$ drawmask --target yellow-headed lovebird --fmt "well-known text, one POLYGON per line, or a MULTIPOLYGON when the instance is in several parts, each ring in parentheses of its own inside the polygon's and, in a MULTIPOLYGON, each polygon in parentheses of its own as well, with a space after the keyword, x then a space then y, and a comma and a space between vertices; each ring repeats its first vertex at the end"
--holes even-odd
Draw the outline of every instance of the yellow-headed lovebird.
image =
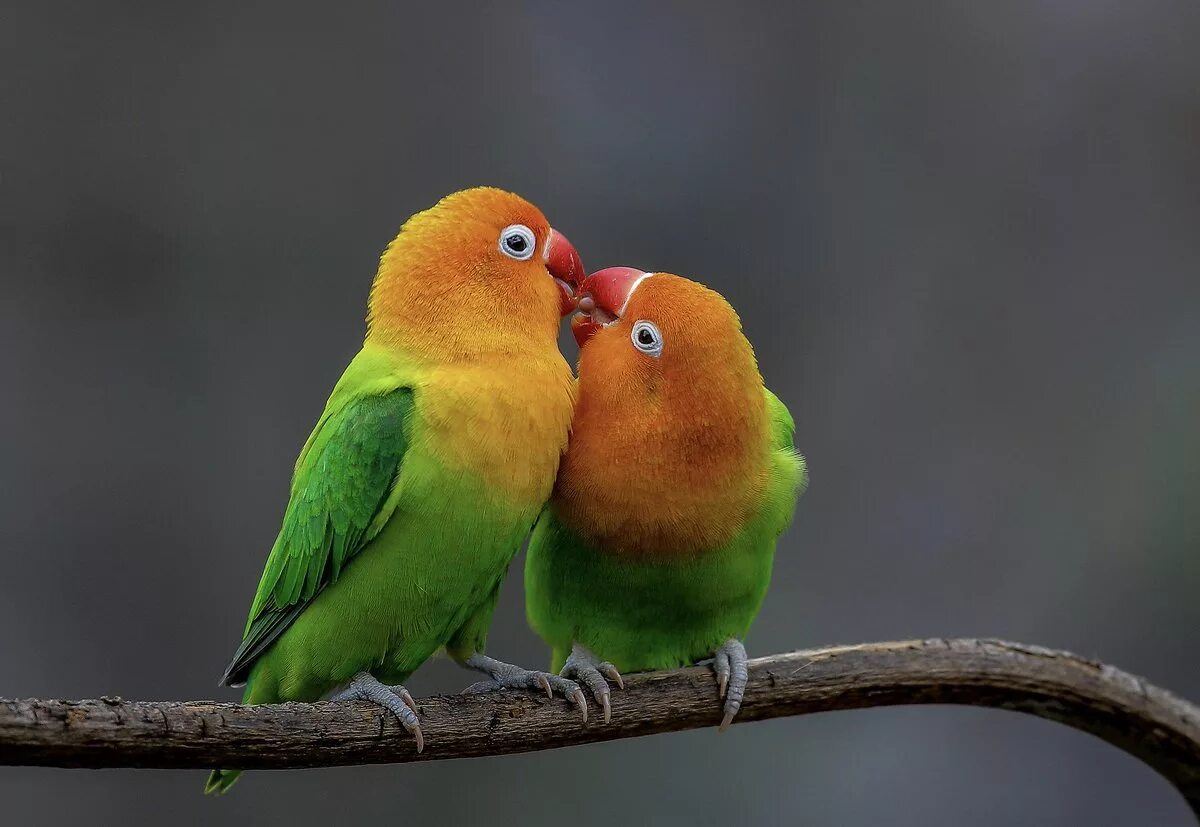
MULTIPOLYGON (((221 680, 224 685, 245 685, 245 703, 318 700, 324 696, 370 700, 388 708, 423 747, 420 725, 410 694, 399 684, 442 647, 461 664, 485 672, 499 685, 553 688, 584 701, 575 683, 485 657, 482 652, 502 578, 550 493, 568 434, 574 394, 573 374, 556 346, 560 319, 571 311, 584 268, 574 247, 526 200, 498 189, 478 188, 453 194, 410 218, 383 253, 370 294, 365 342, 342 376, 299 456, 283 521, 255 595, 241 643, 221 680)), ((223 792, 238 774, 219 769, 211 774, 205 791, 223 792)))
POLYGON ((585 280, 573 329, 580 344, 578 395, 570 441, 552 496, 535 529, 528 552, 525 576, 528 621, 552 648, 552 668, 587 685, 609 716, 609 678, 621 685, 620 672, 674 668, 712 657, 727 726, 740 707, 747 680, 747 656, 742 643, 768 589, 777 539, 788 524, 807 481, 805 461, 793 448, 794 421, 783 403, 764 386, 753 351, 732 308, 717 292, 677 275, 609 267, 585 280))

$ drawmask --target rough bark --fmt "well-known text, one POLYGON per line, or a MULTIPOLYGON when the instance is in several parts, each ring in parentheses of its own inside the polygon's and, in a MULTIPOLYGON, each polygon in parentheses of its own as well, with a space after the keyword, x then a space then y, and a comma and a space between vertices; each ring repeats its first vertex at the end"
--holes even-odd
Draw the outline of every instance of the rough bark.
MULTIPOLYGON (((279 768, 401 762, 509 754, 716 725, 722 716, 714 679, 706 666, 626 677, 626 689, 612 692, 612 723, 604 724, 594 707, 586 725, 566 701, 518 691, 471 696, 435 696, 418 701, 427 748, 420 754, 392 716, 365 702, 248 706, 209 702, 139 702, 110 698, 82 701, 0 699, 0 764, 68 767, 279 768)), ((1059 651, 993 640, 938 639, 819 648, 752 660, 746 698, 738 723, 814 712, 907 704, 965 704, 1025 712, 1086 731, 1141 759, 1170 780, 1200 817, 1200 709, 1117 668, 1059 651)))

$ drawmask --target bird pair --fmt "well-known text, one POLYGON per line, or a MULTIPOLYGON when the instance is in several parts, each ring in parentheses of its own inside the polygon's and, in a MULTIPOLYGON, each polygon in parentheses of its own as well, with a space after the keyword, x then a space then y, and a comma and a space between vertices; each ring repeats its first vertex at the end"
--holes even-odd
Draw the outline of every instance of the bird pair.
MULTIPOLYGON (((675 667, 713 657, 728 724, 740 706, 747 676, 743 639, 766 594, 777 537, 787 525, 806 480, 804 460, 793 450, 793 422, 785 406, 765 387, 734 310, 717 293, 679 276, 614 267, 586 277, 579 254, 536 207, 512 193, 480 187, 453 194, 408 220, 382 255, 370 295, 365 342, 335 387, 296 464, 289 502, 255 596, 242 640, 221 682, 245 687, 245 703, 355 698, 386 706, 423 749, 418 709, 402 682, 441 648, 462 665, 488 675, 487 687, 531 688, 564 695, 588 714, 584 686, 610 719, 609 680, 621 686, 620 672, 675 667), (528 621, 552 648, 551 672, 525 669, 483 654, 501 580, 533 525, 525 574, 528 621), (556 346, 560 319, 576 310, 571 326, 580 346, 578 381, 556 346)), ((239 776, 235 770, 215 770, 205 792, 223 793, 239 776)))

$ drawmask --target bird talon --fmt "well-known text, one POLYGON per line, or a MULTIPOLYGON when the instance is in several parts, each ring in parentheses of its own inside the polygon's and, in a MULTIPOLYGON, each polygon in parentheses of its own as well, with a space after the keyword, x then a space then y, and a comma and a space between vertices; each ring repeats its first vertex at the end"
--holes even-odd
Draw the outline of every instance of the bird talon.
MULTIPOLYGON (((492 678, 490 686, 494 688, 531 689, 544 691, 548 699, 553 699, 556 690, 570 700, 571 692, 577 689, 577 685, 556 675, 536 670, 527 670, 521 667, 491 658, 480 653, 476 653, 462 663, 468 668, 483 672, 492 678)), ((488 683, 477 683, 467 688, 466 692, 475 693, 480 686, 489 686, 488 683)))
POLYGON ((608 679, 616 684, 619 689, 624 689, 623 677, 613 664, 605 662, 598 665, 598 670, 608 679))
POLYGON ((408 691, 403 685, 390 687, 382 683, 367 672, 359 672, 345 689, 331 696, 329 700, 335 701, 352 700, 364 700, 375 704, 393 714, 403 728, 415 738, 418 754, 423 750, 424 741, 419 722, 417 704, 408 691))
POLYGON ((581 689, 577 688, 571 692, 571 698, 575 703, 581 714, 583 723, 586 723, 588 719, 588 708, 585 696, 581 689))
POLYGON ((393 689, 403 702, 411 709, 414 714, 418 714, 418 708, 415 701, 409 691, 404 686, 400 686, 393 689))
MULTIPOLYGON (((599 659, 580 644, 574 644, 570 655, 566 660, 560 672, 561 676, 575 679, 590 691, 603 711, 603 721, 607 723, 611 722, 611 702, 608 681, 614 682, 619 688, 624 689, 623 680, 619 672, 613 664, 599 659)), ((586 723, 586 708, 583 716, 586 723)))
POLYGON ((718 649, 714 656, 713 667, 716 673, 720 699, 724 700, 723 710, 724 714, 720 724, 720 731, 726 731, 739 710, 744 696, 748 680, 748 664, 747 657, 743 643, 732 637, 718 649))

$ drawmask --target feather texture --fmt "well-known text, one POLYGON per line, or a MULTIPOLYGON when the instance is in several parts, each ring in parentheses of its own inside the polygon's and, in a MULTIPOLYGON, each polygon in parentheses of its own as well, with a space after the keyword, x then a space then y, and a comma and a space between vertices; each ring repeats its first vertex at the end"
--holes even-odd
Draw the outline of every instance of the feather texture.
POLYGON ((286 629, 318 592, 336 582, 346 561, 373 537, 370 527, 391 515, 384 510, 400 470, 407 445, 406 428, 413 411, 413 396, 410 388, 398 388, 386 394, 357 397, 320 422, 310 446, 300 458, 282 528, 272 550, 256 594, 243 640, 221 680, 225 685, 243 684, 255 659, 286 629))
MULTIPOLYGON (((245 703, 318 699, 364 670, 387 684, 399 684, 442 646, 459 656, 482 651, 501 579, 550 492, 567 436, 573 403, 573 378, 556 345, 562 293, 541 257, 513 260, 497 246, 502 229, 517 222, 527 226, 542 250, 550 243, 552 229, 537 208, 515 195, 488 187, 458 192, 410 219, 382 256, 370 296, 367 339, 338 382, 298 458, 283 523, 264 567, 240 645, 221 680, 245 685, 245 703)), ((237 771, 216 770, 206 790, 221 793, 237 779, 237 771)))
POLYGON ((777 539, 790 522, 798 497, 807 485, 806 463, 793 447, 795 424, 785 405, 764 386, 751 347, 732 308, 715 292, 677 276, 657 274, 640 282, 617 320, 595 333, 581 349, 578 398, 570 442, 551 501, 534 530, 526 560, 525 583, 529 623, 552 647, 552 667, 558 670, 576 642, 623 671, 676 667, 708 657, 726 640, 745 637, 768 589, 777 539), (630 346, 631 327, 639 320, 651 320, 661 332, 662 353, 652 357, 630 346))

